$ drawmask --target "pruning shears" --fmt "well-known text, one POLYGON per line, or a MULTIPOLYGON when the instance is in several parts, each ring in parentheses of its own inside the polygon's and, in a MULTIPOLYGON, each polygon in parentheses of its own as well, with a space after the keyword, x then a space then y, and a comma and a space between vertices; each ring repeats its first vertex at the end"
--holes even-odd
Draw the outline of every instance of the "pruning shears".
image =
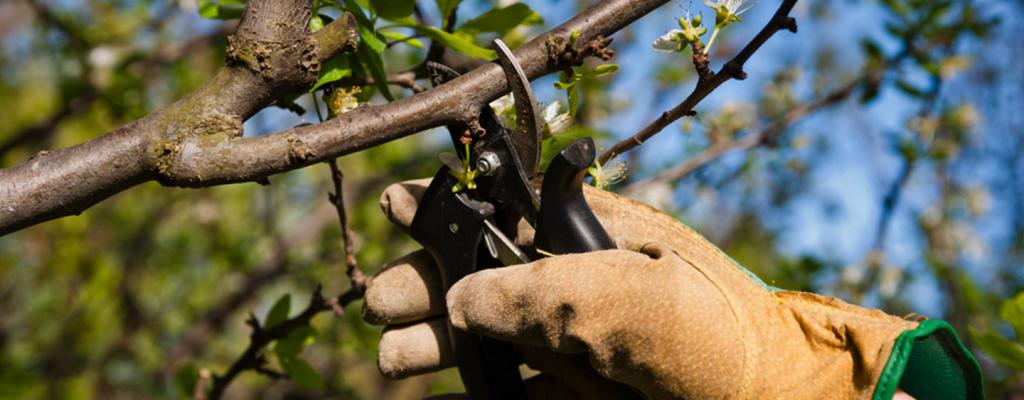
MULTIPOLYGON (((542 127, 528 78, 508 47, 498 39, 492 44, 514 97, 516 120, 514 129, 503 127, 489 105, 483 105, 474 124, 454 123, 447 126, 461 165, 442 166, 424 194, 411 227, 411 236, 430 252, 439 268, 445 290, 467 275, 480 270, 530 262, 544 254, 576 253, 615 248, 612 241, 585 201, 582 190, 586 169, 594 163, 596 149, 591 138, 580 139, 568 146, 553 159, 543 177, 539 170, 542 127), (520 248, 515 245, 516 226, 523 219, 535 228, 534 248, 520 248)), ((450 339, 462 380, 470 397, 476 399, 526 399, 526 392, 518 367, 520 363, 512 344, 450 328, 450 339)), ((437 63, 427 63, 432 85, 438 86, 459 76, 454 70, 437 63)))

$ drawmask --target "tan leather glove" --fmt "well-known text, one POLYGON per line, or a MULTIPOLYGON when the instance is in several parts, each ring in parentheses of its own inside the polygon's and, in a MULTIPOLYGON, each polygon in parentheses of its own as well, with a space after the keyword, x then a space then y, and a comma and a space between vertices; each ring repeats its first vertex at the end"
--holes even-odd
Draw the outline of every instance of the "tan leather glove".
MULTIPOLYGON (((698 234, 653 208, 606 192, 587 189, 585 193, 592 208, 617 244, 617 250, 550 257, 526 264, 473 273, 452 287, 445 299, 436 267, 428 254, 421 250, 390 263, 369 282, 363 317, 370 323, 388 325, 380 342, 379 367, 386 376, 398 378, 453 366, 444 313, 455 327, 517 343, 528 365, 545 373, 536 380, 565 395, 591 398, 616 396, 617 387, 604 379, 624 383, 651 398, 890 398, 908 365, 925 362, 945 367, 962 383, 942 390, 954 398, 981 396, 976 362, 946 344, 959 342, 948 327, 920 324, 816 294, 778 290, 765 285, 698 234), (921 356, 924 341, 939 343, 939 358, 921 356)), ((423 180, 392 185, 381 198, 382 209, 395 224, 408 229, 419 199, 429 181, 423 180)), ((527 245, 533 233, 524 224, 519 235, 527 245)), ((918 386, 929 386, 928 376, 918 378, 918 386)))

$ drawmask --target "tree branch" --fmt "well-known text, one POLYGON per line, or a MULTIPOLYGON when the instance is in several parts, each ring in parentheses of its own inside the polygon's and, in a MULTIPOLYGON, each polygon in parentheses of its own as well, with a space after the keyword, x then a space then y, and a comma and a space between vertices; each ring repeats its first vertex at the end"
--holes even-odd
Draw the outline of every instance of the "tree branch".
MULTIPOLYGON (((796 20, 788 16, 797 0, 784 0, 780 6, 764 28, 745 46, 714 75, 708 76, 706 72, 700 73, 700 78, 690 95, 674 108, 661 114, 657 119, 632 136, 618 142, 600 155, 599 162, 605 166, 609 160, 642 144, 669 125, 680 118, 693 114, 695 106, 722 84, 731 79, 744 80, 746 76, 743 67, 750 57, 779 30, 785 29, 795 33, 797 29, 796 20)), ((701 62, 695 54, 694 61, 700 71, 701 62)), ((699 52, 695 46, 694 51, 699 52)))
POLYGON ((354 250, 353 232, 348 222, 342 186, 343 180, 343 174, 337 163, 337 159, 332 159, 327 162, 331 172, 332 181, 334 189, 334 193, 329 193, 328 197, 336 211, 343 234, 344 250, 344 257, 346 268, 346 274, 350 279, 352 289, 361 294, 365 293, 366 287, 367 279, 358 268, 354 250))
MULTIPOLYGON (((320 62, 355 40, 351 18, 339 18, 311 37, 295 33, 309 30, 305 20, 294 22, 307 13, 308 1, 263 1, 250 1, 237 32, 228 45, 228 66, 197 92, 156 113, 81 145, 40 155, 20 165, 0 171, 0 235, 48 220, 81 212, 109 196, 146 181, 157 180, 165 185, 195 187, 261 180, 270 175, 296 169, 398 139, 423 130, 474 117, 478 109, 509 90, 500 66, 490 62, 445 85, 386 105, 362 107, 330 121, 256 137, 241 137, 242 121, 273 101, 275 96, 313 85, 320 62), (337 32, 346 34, 346 39, 331 40, 337 32)), ((571 32, 579 32, 578 43, 586 43, 615 32, 668 1, 664 0, 604 0, 562 25, 519 48, 515 53, 529 77, 534 78, 555 71, 549 44, 556 38, 567 42, 571 32)))
POLYGON ((248 370, 259 371, 265 373, 265 364, 266 360, 262 353, 263 348, 272 342, 284 338, 295 329, 309 324, 313 317, 324 311, 331 310, 334 303, 343 307, 362 296, 353 288, 335 299, 324 298, 321 293, 321 289, 318 285, 314 291, 309 306, 298 315, 269 328, 261 326, 256 317, 252 314, 247 322, 252 328, 249 345, 243 353, 223 375, 214 375, 209 398, 214 399, 219 399, 230 383, 241 373, 248 370))
POLYGON ((624 189, 625 193, 642 193, 654 186, 676 181, 689 175, 698 169, 732 152, 747 150, 772 142, 787 128, 801 119, 814 112, 835 104, 849 97, 860 86, 871 78, 866 76, 849 83, 818 99, 790 109, 780 117, 757 132, 751 133, 739 139, 719 143, 707 148, 684 162, 661 172, 655 176, 635 182, 624 189))

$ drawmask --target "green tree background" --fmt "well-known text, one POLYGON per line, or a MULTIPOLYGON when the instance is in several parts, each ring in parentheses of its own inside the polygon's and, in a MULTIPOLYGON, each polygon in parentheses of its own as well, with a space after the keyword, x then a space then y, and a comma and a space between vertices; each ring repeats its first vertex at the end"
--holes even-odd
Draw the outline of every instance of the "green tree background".
MULTIPOLYGON (((1024 289, 1024 91, 1022 2, 891 0, 865 2, 806 0, 795 9, 799 33, 781 32, 750 60, 747 80, 729 82, 696 108, 698 115, 681 119, 644 146, 619 157, 628 173, 609 189, 651 202, 698 230, 768 282, 783 288, 817 291, 900 315, 914 313, 950 321, 981 361, 991 398, 1024 397, 1024 297, 1013 297, 1024 289)), ((318 284, 330 296, 348 291, 343 231, 327 193, 335 191, 329 167, 322 164, 271 177, 269 185, 240 184, 201 189, 172 189, 150 182, 117 195, 77 216, 54 220, 0 238, 0 398, 191 398, 201 376, 223 374, 250 344, 250 312, 267 328, 307 307, 318 284)), ((0 3, 0 168, 15 165, 46 149, 69 147, 150 113, 196 89, 224 64, 226 38, 243 6, 238 0, 166 1, 17 0, 0 3)), ((326 63, 316 90, 255 115, 245 126, 248 136, 332 117, 355 104, 405 97, 430 85, 403 72, 420 64, 435 43, 466 67, 487 56, 486 42, 500 36, 514 47, 571 17, 591 2, 536 0, 517 5, 507 1, 316 1, 315 28, 348 10, 362 13, 364 48, 326 63)), ((595 135, 604 148, 635 132, 683 99, 698 79, 689 51, 658 54, 650 44, 687 12, 714 15, 704 4, 673 2, 614 36, 618 72, 542 78, 534 83, 541 102, 580 103, 564 136, 595 135)), ((393 382, 380 377, 375 363, 378 328, 363 323, 358 300, 340 314, 319 313, 302 333, 276 340, 265 351, 267 373, 243 372, 228 387, 228 398, 416 398, 461 388, 453 370, 393 382)), ((443 134, 415 135, 339 159, 355 257, 368 276, 386 262, 418 246, 386 222, 377 205, 378 196, 389 183, 432 175, 440 164, 436 155, 448 147, 443 134)), ((709 54, 713 69, 730 58, 763 26, 777 4, 761 1, 721 32, 709 54)), ((605 62, 591 61, 576 72, 592 71, 605 62)))

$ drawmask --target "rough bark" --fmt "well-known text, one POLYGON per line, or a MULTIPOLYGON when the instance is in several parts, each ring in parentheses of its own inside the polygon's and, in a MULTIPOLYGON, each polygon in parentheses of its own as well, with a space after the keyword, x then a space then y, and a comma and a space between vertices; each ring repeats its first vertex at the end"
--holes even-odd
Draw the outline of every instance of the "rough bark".
MULTIPOLYGON (((316 80, 320 63, 355 43, 355 24, 351 17, 338 19, 313 35, 309 31, 310 0, 251 0, 235 34, 229 38, 226 67, 200 89, 164 109, 90 141, 65 149, 41 153, 22 164, 0 171, 0 235, 55 218, 79 213, 111 195, 152 179, 169 186, 198 187, 257 180, 367 148, 457 120, 470 120, 481 106, 507 92, 507 83, 499 65, 490 62, 440 87, 383 105, 362 107, 326 123, 290 129, 258 137, 242 137, 242 122, 280 96, 306 89, 316 80)), ((579 32, 578 44, 608 36, 669 1, 665 0, 603 0, 567 22, 516 50, 515 54, 531 79, 558 70, 556 61, 572 31, 579 32)))

